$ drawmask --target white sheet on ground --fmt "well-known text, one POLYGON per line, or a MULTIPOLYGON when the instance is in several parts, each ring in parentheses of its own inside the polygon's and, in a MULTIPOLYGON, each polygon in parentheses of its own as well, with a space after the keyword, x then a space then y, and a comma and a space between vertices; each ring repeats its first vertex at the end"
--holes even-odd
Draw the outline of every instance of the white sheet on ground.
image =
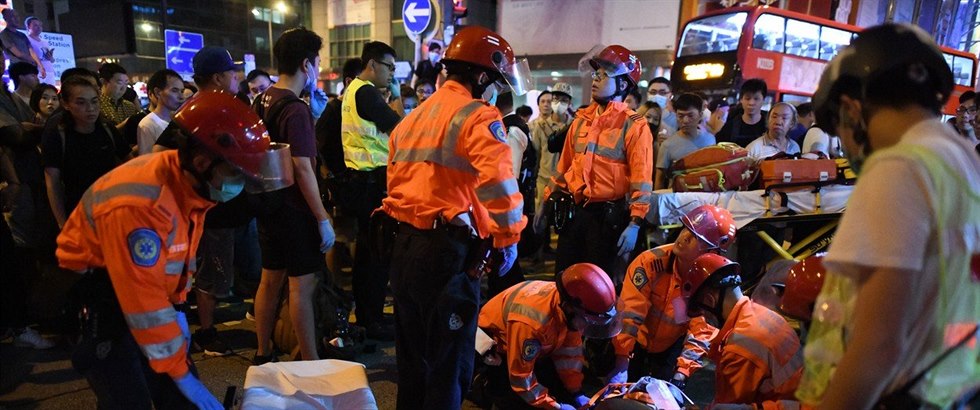
POLYGON ((244 386, 245 392, 242 406, 243 410, 283 409, 310 410, 356 409, 373 410, 379 408, 369 386, 364 365, 353 362, 337 360, 310 361, 268 363, 261 366, 252 366, 248 369, 244 386))

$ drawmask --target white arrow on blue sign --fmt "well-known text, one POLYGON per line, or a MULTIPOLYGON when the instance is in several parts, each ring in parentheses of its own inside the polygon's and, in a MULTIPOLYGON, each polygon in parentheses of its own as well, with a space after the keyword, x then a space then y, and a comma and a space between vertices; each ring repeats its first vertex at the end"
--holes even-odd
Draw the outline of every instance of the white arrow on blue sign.
POLYGON ((416 35, 422 33, 428 26, 432 18, 432 7, 429 0, 406 0, 403 7, 402 14, 403 23, 407 31, 416 35))
POLYGON ((203 48, 203 34, 191 32, 171 30, 165 30, 165 55, 167 68, 171 69, 181 74, 193 74, 193 68, 192 63, 193 57, 199 50, 203 48))

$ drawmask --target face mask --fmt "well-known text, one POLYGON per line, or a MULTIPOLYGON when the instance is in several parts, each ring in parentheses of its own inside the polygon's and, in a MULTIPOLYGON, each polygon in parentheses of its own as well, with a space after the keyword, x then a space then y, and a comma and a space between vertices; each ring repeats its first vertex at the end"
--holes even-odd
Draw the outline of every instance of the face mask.
POLYGON ((851 168, 855 175, 859 175, 860 170, 868 155, 868 137, 866 127, 863 119, 856 120, 850 117, 842 108, 840 114, 840 119, 841 125, 846 127, 852 130, 854 141, 858 144, 859 148, 851 153, 849 149, 845 154, 851 168))
POLYGON ((215 201, 221 203, 230 201, 241 193, 244 189, 246 180, 244 176, 240 174, 231 178, 227 178, 222 181, 220 189, 215 189, 209 182, 208 185, 210 198, 215 201))
POLYGON ((404 109, 405 115, 407 115, 411 113, 413 109, 409 108, 405 108, 407 109, 404 109))
POLYGON ((498 88, 496 84, 490 84, 487 88, 483 93, 482 97, 489 105, 494 106, 496 102, 498 95, 498 88))
POLYGON ((666 108, 667 102, 667 97, 662 95, 656 94, 648 94, 648 100, 652 101, 656 103, 662 108, 666 108))
POLYGON ((307 80, 305 85, 304 90, 310 93, 316 88, 317 79, 313 64, 308 64, 309 70, 307 73, 307 80))
POLYGON ((440 58, 440 57, 439 53, 435 52, 429 52, 428 55, 429 60, 434 63, 438 62, 440 58))
POLYGON ((566 113, 568 109, 568 103, 566 103, 554 101, 551 105, 552 107, 553 112, 560 114, 566 113))

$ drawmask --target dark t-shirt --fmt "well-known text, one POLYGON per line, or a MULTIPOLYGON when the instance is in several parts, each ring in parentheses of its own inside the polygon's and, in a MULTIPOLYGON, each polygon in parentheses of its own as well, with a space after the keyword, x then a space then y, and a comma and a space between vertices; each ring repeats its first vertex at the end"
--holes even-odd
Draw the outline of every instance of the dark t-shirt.
POLYGON ((754 124, 746 124, 743 120, 741 115, 730 115, 727 121, 715 136, 717 142, 733 142, 743 147, 747 147, 749 143, 761 136, 767 131, 767 122, 768 112, 763 110, 759 121, 754 124))
POLYGON ((346 165, 344 159, 341 125, 342 119, 341 115, 342 101, 338 98, 334 98, 328 102, 324 112, 317 121, 315 127, 317 141, 320 146, 320 153, 325 165, 333 174, 338 175, 346 171, 346 165))
POLYGON ((69 214, 74 209, 89 186, 120 163, 121 158, 125 158, 130 153, 131 149, 116 128, 105 123, 96 123, 94 132, 86 134, 76 131, 69 121, 63 121, 64 140, 57 125, 47 128, 42 136, 42 162, 45 168, 55 168, 60 169, 65 192, 65 209, 69 214))
POLYGON ((433 64, 430 60, 423 60, 417 64, 414 74, 418 78, 416 85, 421 82, 427 82, 434 85, 439 74, 442 71, 443 67, 442 63, 437 63, 433 64))
POLYGON ((355 95, 357 112, 360 117, 366 120, 373 122, 379 131, 385 133, 390 133, 401 119, 401 118, 385 101, 381 93, 376 87, 370 86, 364 86, 359 88, 355 95))
MULTIPOLYGON (((269 130, 272 141, 289 144, 292 157, 316 158, 316 140, 314 120, 309 106, 302 102, 292 91, 276 87, 271 87, 253 101, 253 109, 261 113, 264 121, 269 130), (278 101, 286 98, 295 99, 300 102, 285 102, 276 118, 270 118, 271 109, 278 101)), ((265 200, 272 202, 274 197, 281 197, 285 200, 285 204, 298 211, 312 215, 297 182, 285 189, 268 194, 262 194, 265 200)))

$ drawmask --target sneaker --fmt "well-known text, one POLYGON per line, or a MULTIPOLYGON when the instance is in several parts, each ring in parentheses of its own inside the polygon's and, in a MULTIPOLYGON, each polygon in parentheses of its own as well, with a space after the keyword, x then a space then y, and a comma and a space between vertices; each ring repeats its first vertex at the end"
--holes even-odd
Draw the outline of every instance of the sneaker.
POLYGON ((20 347, 30 347, 37 350, 42 350, 52 348, 56 344, 44 338, 36 331, 28 327, 27 327, 18 335, 14 339, 14 345, 20 347))
POLYGON ((278 362, 278 357, 275 353, 271 353, 267 355, 261 356, 256 353, 252 360, 252 366, 259 366, 267 363, 274 362, 278 362))
POLYGON ((367 338, 383 341, 394 341, 395 337, 395 334, 393 326, 380 323, 372 323, 365 326, 366 334, 367 338))
POLYGON ((208 356, 224 356, 232 353, 231 349, 228 346, 219 336, 216 329, 213 327, 206 329, 200 329, 194 332, 193 337, 194 346, 208 356))
POLYGON ((246 320, 254 322, 255 321, 254 308, 254 304, 252 304, 247 311, 245 317, 246 320))

